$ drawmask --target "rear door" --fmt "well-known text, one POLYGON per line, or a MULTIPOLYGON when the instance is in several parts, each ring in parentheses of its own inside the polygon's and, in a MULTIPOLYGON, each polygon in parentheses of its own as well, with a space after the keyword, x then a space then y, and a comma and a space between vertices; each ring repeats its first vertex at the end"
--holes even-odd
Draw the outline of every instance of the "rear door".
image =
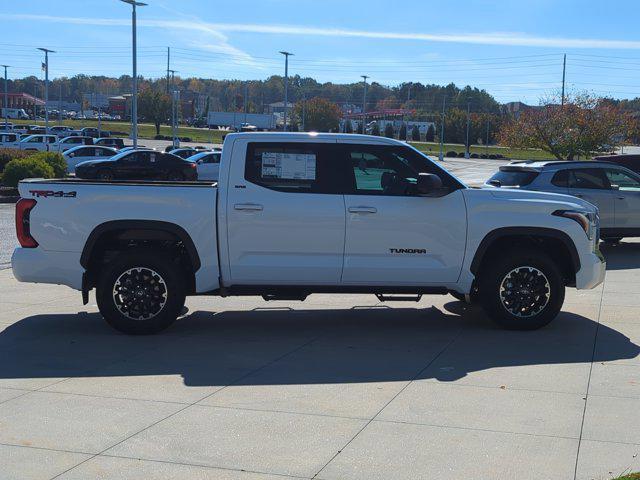
POLYGON ((583 199, 596 206, 599 210, 601 228, 615 228, 615 196, 616 192, 612 189, 604 169, 598 168, 568 169, 568 190, 569 195, 575 196, 583 199))
POLYGON ((307 285, 339 284, 343 258, 345 231, 345 212, 343 196, 336 184, 336 142, 255 142, 239 139, 233 143, 233 157, 228 178, 226 216, 228 252, 231 284, 307 285))
POLYGON ((384 145, 357 145, 343 144, 342 149, 350 193, 345 195, 346 217, 345 257, 342 278, 343 284, 372 285, 395 285, 410 286, 453 283, 458 279, 463 261, 466 241, 466 206, 458 182, 434 165, 429 160, 408 147, 384 145), (438 198, 418 196, 414 186, 419 173, 433 173, 440 176, 450 192, 438 198))
POLYGON ((205 154, 199 162, 197 167, 198 175, 198 180, 217 181, 219 176, 219 170, 221 154, 216 152, 205 154))
POLYGON ((616 228, 625 229, 640 229, 640 176, 638 176, 620 169, 612 168, 606 168, 605 172, 614 192, 615 210, 615 224, 616 228))

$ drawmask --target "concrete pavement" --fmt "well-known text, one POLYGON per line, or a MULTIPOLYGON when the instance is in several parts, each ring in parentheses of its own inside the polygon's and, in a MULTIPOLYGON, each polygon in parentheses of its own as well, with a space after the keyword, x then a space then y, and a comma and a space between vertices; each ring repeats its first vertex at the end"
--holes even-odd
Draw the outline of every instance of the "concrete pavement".
POLYGON ((380 304, 373 296, 312 295, 306 302, 266 302, 252 298, 189 298, 189 312, 164 334, 148 337, 128 337, 110 330, 97 312, 94 299, 82 307, 79 293, 63 287, 17 283, 8 269, 0 272, 0 479, 274 479, 278 478, 361 479, 606 479, 626 471, 640 470, 640 299, 640 242, 627 242, 604 251, 610 266, 605 284, 594 291, 568 290, 564 312, 549 327, 533 332, 509 332, 496 329, 479 310, 444 296, 427 296, 419 303, 380 304))

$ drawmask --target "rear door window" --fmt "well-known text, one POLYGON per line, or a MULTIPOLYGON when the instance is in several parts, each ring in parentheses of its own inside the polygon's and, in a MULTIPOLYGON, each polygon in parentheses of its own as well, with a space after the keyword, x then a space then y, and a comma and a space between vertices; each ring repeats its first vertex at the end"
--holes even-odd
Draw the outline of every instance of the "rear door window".
POLYGON ((288 143, 271 142, 267 143, 248 143, 245 167, 245 179, 249 182, 277 191, 299 193, 314 193, 321 194, 338 193, 338 183, 339 173, 333 166, 337 160, 335 144, 288 143))

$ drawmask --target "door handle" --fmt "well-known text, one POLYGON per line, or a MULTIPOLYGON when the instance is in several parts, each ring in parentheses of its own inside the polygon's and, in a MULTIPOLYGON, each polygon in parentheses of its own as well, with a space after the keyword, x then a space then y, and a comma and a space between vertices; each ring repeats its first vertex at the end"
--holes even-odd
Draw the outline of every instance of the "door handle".
POLYGON ((627 197, 623 196, 618 196, 617 198, 621 200, 623 200, 627 197))
POLYGON ((234 207, 235 210, 254 211, 261 211, 263 210, 263 206, 258 204, 248 203, 246 204, 235 204, 234 207))
POLYGON ((374 207, 361 206, 357 206, 355 207, 349 207, 348 210, 351 213, 357 213, 364 214, 373 213, 377 213, 377 209, 374 207))

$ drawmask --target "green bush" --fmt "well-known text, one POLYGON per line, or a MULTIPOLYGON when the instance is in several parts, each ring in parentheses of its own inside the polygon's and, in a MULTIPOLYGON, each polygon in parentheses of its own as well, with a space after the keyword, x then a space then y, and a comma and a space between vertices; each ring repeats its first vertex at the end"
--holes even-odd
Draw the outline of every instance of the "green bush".
POLYGON ((12 160, 16 159, 25 158, 31 155, 31 152, 29 152, 17 149, 4 148, 0 148, 0 174, 4 170, 5 166, 12 160))
POLYGON ((26 158, 11 160, 5 167, 2 178, 3 183, 7 186, 16 188, 20 180, 27 178, 54 178, 54 169, 44 160, 37 158, 29 157, 31 158, 26 158))
POLYGON ((44 161, 53 169, 54 175, 57 178, 62 178, 66 176, 67 172, 67 163, 65 159, 62 154, 55 152, 39 152, 31 155, 29 158, 33 158, 44 161))

